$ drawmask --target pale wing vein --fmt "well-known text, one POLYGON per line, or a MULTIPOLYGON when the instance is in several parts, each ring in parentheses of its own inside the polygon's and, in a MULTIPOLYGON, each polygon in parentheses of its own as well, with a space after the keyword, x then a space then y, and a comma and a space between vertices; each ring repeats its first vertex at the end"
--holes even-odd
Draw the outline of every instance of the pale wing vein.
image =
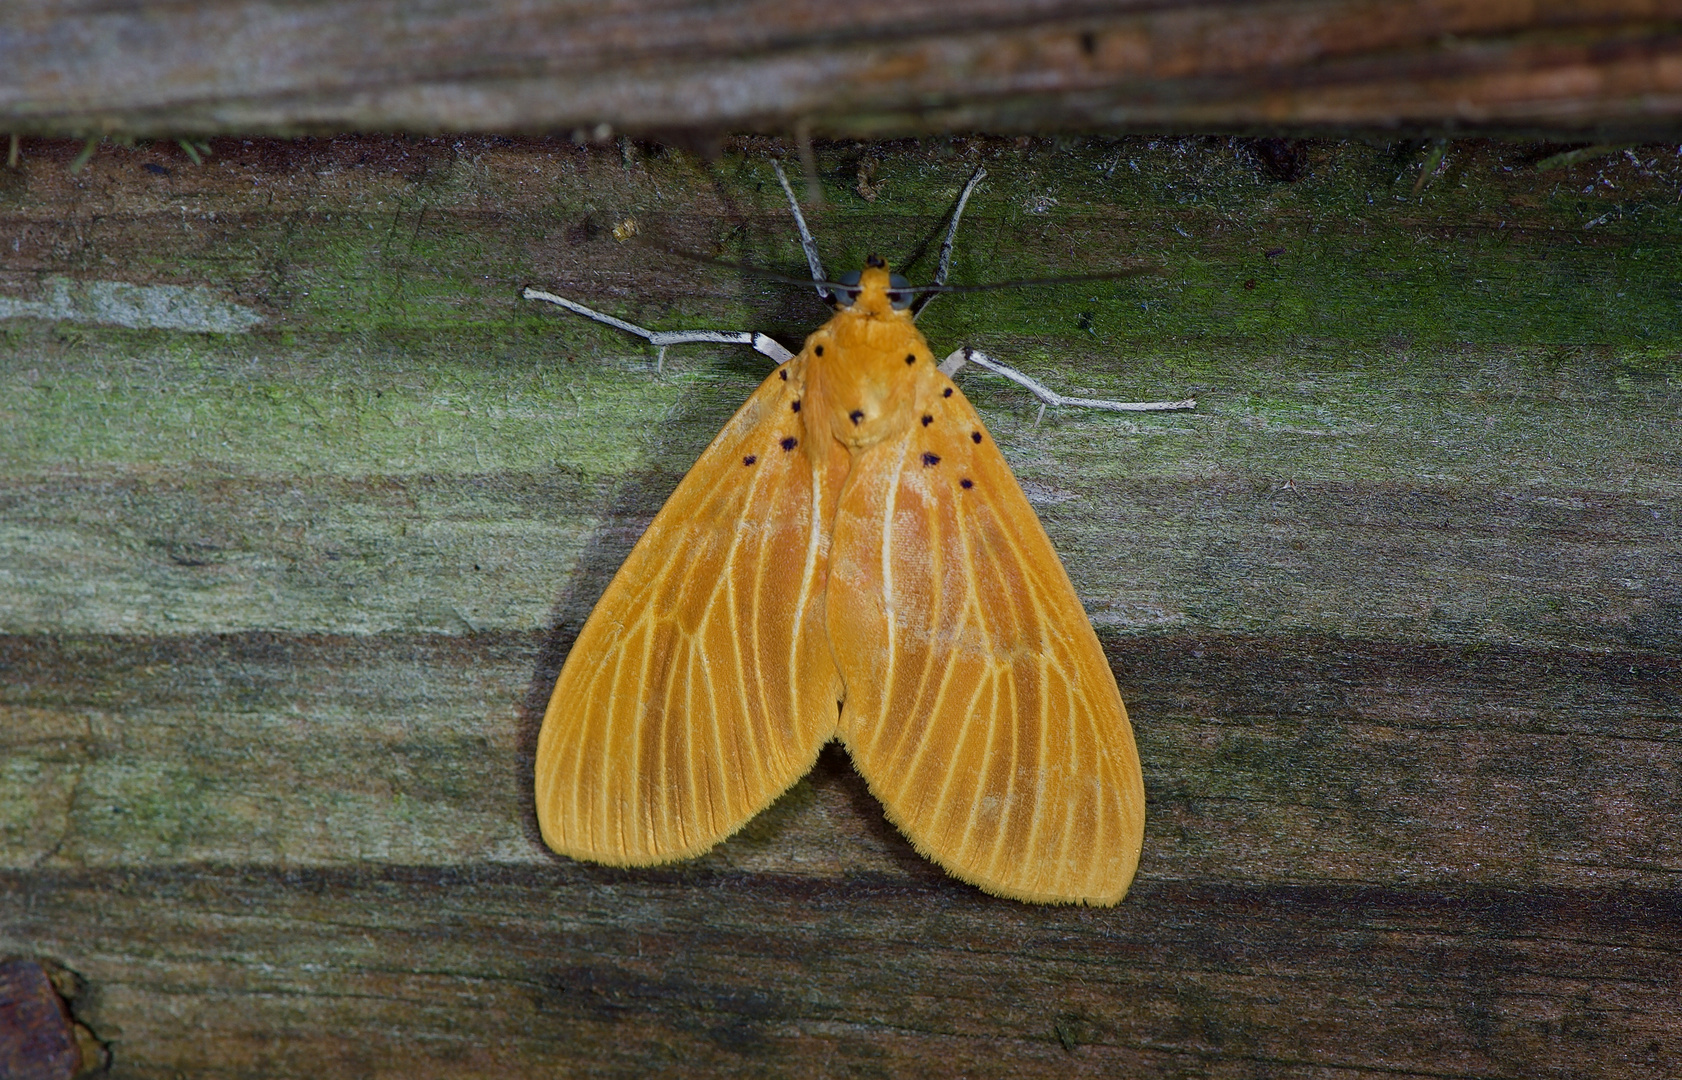
POLYGON ((882 589, 887 621, 886 636, 886 668, 881 677, 881 684, 884 690, 893 684, 900 641, 898 616, 894 603, 894 577, 892 567, 893 525, 898 489, 902 478, 907 443, 903 441, 899 445, 899 453, 886 483, 881 534, 881 546, 880 553, 882 589))

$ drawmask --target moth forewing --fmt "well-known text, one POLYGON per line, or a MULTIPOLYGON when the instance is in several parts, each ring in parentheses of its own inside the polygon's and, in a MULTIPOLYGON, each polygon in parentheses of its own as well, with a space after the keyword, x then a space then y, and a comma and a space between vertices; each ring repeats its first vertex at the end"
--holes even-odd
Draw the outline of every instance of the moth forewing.
POLYGON ((1060 560, 985 427, 949 379, 936 374, 920 397, 916 424, 859 457, 841 496, 831 546, 828 634, 847 693, 840 734, 889 816, 926 856, 987 891, 1027 901, 1114 904, 1124 895, 1139 860, 1144 816, 1142 777, 1131 729, 1113 676, 1060 560))
POLYGON ((691 469, 634 548, 582 628, 555 685, 540 734, 535 768, 538 817, 547 844, 563 854, 618 865, 648 865, 701 854, 741 827, 808 770, 834 731, 838 681, 822 626, 828 531, 815 526, 829 516, 840 475, 828 456, 820 469, 798 448, 805 430, 791 406, 800 393, 778 370, 760 388, 691 469))

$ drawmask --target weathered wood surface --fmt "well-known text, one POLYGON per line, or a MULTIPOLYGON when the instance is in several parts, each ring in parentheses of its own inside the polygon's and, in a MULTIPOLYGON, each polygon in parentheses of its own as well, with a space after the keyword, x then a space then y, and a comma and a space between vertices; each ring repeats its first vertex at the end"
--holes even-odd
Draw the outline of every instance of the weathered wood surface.
POLYGON ((0 842, 0 952, 59 961, 86 982, 73 1007, 126 1076, 916 1075, 1537 1076, 1672 1077, 1682 1072, 1682 640, 1676 147, 1647 147, 1538 171, 1562 147, 1460 143, 1417 195, 1421 144, 1248 144, 1219 139, 818 146, 827 203, 810 214, 832 267, 927 238, 975 163, 989 167, 959 247, 960 281, 1133 267, 1118 281, 941 299, 924 320, 936 350, 971 341, 1067 390, 1111 397, 1199 395, 1196 414, 1132 418, 1035 408, 1017 389, 970 375, 965 383, 1038 506, 1099 629, 1137 727, 1149 801, 1145 853, 1134 892, 1114 911, 1034 908, 981 895, 915 857, 838 752, 746 831, 705 858, 659 871, 613 871, 552 858, 537 841, 529 785, 536 720, 571 636, 643 524, 766 368, 745 350, 674 348, 660 376, 637 343, 517 299, 533 283, 662 327, 763 327, 792 344, 824 314, 809 291, 676 259, 671 247, 803 272, 762 144, 740 143, 716 163, 635 146, 593 151, 554 141, 364 139, 220 142, 203 168, 165 147, 104 151, 72 175, 73 143, 45 144, 0 180, 0 842))
POLYGON ((399 130, 423 132, 467 130, 683 133, 690 140, 741 131, 883 137, 962 131, 1332 129, 1620 131, 1666 138, 1682 116, 1682 0, 1037 0, 615 0, 611 3, 552 0, 336 0, 224 0, 135 5, 66 0, 10 0, 0 17, 0 129, 51 135, 189 135, 399 130))

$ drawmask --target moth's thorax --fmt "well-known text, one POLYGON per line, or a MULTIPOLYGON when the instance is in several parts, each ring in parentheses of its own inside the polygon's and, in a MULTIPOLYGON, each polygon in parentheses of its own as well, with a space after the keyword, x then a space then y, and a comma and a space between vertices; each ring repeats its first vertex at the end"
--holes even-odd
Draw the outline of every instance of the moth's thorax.
POLYGON ((836 438, 853 448, 871 445, 904 430, 917 414, 920 396, 927 393, 937 378, 935 360, 907 310, 895 310, 887 295, 889 277, 885 268, 870 267, 861 275, 859 296, 851 306, 840 310, 822 327, 808 337, 802 358, 805 362, 807 398, 814 412, 807 421, 815 427, 826 425, 836 438))

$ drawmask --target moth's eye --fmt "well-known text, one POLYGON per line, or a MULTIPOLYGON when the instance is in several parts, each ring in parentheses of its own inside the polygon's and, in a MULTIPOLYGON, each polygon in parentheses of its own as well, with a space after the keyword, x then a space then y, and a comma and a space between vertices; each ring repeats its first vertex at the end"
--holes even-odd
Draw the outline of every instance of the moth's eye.
POLYGON ((856 288, 862 275, 857 270, 844 274, 836 284, 840 287, 833 290, 834 298, 837 305, 841 307, 850 307, 855 303, 862 291, 856 288))
POLYGON ((913 294, 909 291, 910 285, 906 278, 898 274, 890 274, 890 288, 887 294, 892 306, 896 310, 905 310, 910 306, 913 294))

